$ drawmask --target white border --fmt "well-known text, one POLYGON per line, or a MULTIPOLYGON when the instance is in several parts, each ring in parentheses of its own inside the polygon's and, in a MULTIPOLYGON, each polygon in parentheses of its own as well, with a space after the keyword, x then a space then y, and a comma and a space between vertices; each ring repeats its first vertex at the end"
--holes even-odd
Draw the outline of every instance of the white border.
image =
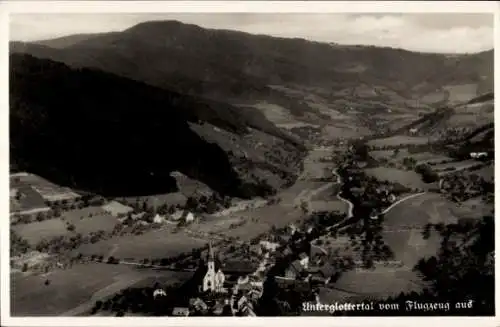
MULTIPOLYGON (((70 318, 17 318, 10 317, 10 290, 8 196, 8 120, 8 13, 137 13, 170 12, 186 13, 193 12, 225 12, 292 13, 357 13, 361 12, 374 13, 396 13, 403 12, 426 13, 495 13, 495 46, 500 40, 500 33, 497 27, 499 20, 499 4, 495 1, 414 1, 410 2, 396 1, 357 1, 353 2, 343 1, 180 1, 146 1, 142 2, 122 1, 1 1, 0 6, 0 109, 1 116, 0 121, 0 159, 0 186, 0 209, 4 214, 0 223, 1 275, 1 326, 112 326, 116 325, 129 326, 265 326, 277 324, 328 326, 332 325, 349 326, 367 325, 378 326, 420 326, 424 324, 446 324, 454 327, 463 326, 498 326, 496 317, 486 318, 458 317, 433 317, 403 318, 385 317, 375 318, 337 317, 320 317, 232 318, 220 318, 216 317, 206 318, 141 317, 109 318, 80 317, 70 318)), ((495 82, 495 92, 500 95, 500 85, 495 82)), ((496 295, 496 312, 499 313, 500 303, 496 295)), ((495 50, 495 62, 499 62, 500 56, 495 50)), ((498 222, 495 226, 496 236, 499 228, 498 222)), ((497 276, 500 268, 496 265, 495 272, 497 276)), ((500 289, 496 280, 496 293, 500 289)), ((495 142, 499 140, 495 130, 495 142)))

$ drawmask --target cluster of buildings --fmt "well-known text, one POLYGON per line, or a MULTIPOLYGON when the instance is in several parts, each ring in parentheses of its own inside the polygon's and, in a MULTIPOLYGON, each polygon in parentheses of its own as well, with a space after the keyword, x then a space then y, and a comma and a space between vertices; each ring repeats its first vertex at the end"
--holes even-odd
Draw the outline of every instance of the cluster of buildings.
POLYGON ((271 250, 276 249, 272 246, 264 246, 261 255, 261 261, 257 264, 249 261, 229 262, 220 262, 215 254, 210 242, 206 263, 202 261, 193 279, 197 289, 192 294, 187 305, 177 307, 173 308, 172 315, 177 316, 200 315, 249 316, 256 316, 255 311, 255 305, 262 295, 263 291, 263 282, 265 278, 265 272, 273 264, 269 259, 271 250))

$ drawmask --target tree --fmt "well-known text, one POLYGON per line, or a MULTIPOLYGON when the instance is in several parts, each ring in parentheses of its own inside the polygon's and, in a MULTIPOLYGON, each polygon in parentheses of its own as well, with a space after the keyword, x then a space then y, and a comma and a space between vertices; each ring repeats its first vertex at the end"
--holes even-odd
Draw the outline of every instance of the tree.
POLYGON ((426 259, 421 259, 415 268, 424 276, 424 280, 429 281, 431 285, 428 291, 433 296, 451 301, 457 301, 474 300, 475 309, 478 314, 488 315, 494 313, 494 266, 493 262, 494 252, 494 217, 486 216, 479 221, 471 220, 464 221, 454 224, 450 224, 439 229, 442 239, 440 251, 437 255, 426 259))

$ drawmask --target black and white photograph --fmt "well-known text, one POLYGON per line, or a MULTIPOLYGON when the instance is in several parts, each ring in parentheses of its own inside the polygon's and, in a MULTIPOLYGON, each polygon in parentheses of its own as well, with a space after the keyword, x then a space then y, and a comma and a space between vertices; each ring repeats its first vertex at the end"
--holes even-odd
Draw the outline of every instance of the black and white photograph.
POLYGON ((495 316, 494 129, 494 11, 450 12, 458 2, 449 1, 442 12, 380 12, 302 12, 187 12, 10 12, 8 16, 8 117, 9 203, 2 249, 9 249, 7 274, 9 317, 120 317, 115 323, 136 317, 346 317, 495 316))

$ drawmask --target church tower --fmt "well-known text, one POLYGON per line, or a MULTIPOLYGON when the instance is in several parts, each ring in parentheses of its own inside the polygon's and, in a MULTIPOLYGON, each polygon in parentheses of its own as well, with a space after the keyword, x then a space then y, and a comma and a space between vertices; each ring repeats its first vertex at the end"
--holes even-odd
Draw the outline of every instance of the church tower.
POLYGON ((219 292, 223 291, 223 287, 225 276, 219 268, 216 272, 215 263, 215 257, 212 246, 212 242, 209 242, 208 256, 206 273, 203 279, 202 290, 205 292, 209 291, 210 292, 219 292))

